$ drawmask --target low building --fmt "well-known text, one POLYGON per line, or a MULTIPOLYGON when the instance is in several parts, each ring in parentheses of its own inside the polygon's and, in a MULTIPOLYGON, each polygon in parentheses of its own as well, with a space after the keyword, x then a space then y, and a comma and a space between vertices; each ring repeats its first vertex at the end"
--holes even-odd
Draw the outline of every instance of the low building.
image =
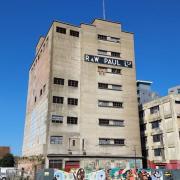
POLYGON ((174 87, 173 87, 169 89, 168 90, 168 94, 180 94, 180 86, 176 86, 174 87))
POLYGON ((140 124, 141 134, 142 146, 143 156, 146 157, 147 166, 151 168, 159 168, 176 169, 180 169, 180 95, 170 94, 170 95, 157 99, 147 103, 143 104, 140 110, 140 124))
POLYGON ((0 146, 0 159, 1 159, 6 155, 10 153, 10 147, 6 146, 0 146))

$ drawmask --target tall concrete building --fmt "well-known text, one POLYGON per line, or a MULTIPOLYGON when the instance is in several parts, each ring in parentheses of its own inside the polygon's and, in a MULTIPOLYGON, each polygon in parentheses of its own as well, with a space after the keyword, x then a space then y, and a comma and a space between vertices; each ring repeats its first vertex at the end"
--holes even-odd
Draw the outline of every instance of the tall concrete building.
POLYGON ((83 167, 92 169, 116 166, 123 168, 128 166, 133 167, 141 167, 141 147, 140 140, 136 80, 136 72, 134 56, 134 37, 133 33, 122 31, 120 23, 96 19, 90 24, 83 24, 76 26, 61 22, 54 21, 46 36, 40 38, 36 48, 36 54, 29 72, 29 83, 25 127, 24 131, 23 156, 44 155, 46 167, 59 168, 83 167))
POLYGON ((142 142, 143 156, 146 157, 148 167, 153 168, 180 169, 180 95, 170 94, 170 95, 163 97, 157 99, 142 105, 142 109, 140 111, 141 133, 142 142))

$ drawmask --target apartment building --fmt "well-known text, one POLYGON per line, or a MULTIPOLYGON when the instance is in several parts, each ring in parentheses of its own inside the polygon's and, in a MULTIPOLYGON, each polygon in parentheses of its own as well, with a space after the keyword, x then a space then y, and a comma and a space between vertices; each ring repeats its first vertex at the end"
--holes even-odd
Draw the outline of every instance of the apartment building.
POLYGON ((172 94, 167 96, 151 101, 147 103, 143 104, 140 110, 140 121, 141 137, 143 153, 142 153, 144 157, 146 157, 148 167, 153 168, 180 169, 180 95, 172 94))
POLYGON ((29 81, 27 102, 26 117, 24 132, 23 156, 44 155, 46 167, 55 168, 63 168, 67 169, 81 167, 95 169, 109 167, 142 167, 140 135, 136 86, 136 73, 134 53, 134 37, 133 33, 123 31, 120 23, 107 21, 99 19, 95 19, 91 24, 83 24, 77 26, 57 21, 53 22, 46 36, 40 38, 36 48, 36 54, 29 72, 29 81))
POLYGON ((169 89, 168 90, 168 94, 180 94, 180 86, 176 86, 174 87, 173 87, 169 89))

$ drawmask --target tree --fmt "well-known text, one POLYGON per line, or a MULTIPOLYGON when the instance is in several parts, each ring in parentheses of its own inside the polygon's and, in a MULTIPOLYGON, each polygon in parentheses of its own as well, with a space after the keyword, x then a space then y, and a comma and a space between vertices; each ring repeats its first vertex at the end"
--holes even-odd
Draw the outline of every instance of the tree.
POLYGON ((0 167, 14 167, 15 163, 14 156, 12 154, 8 154, 6 155, 1 159, 0 160, 0 167))

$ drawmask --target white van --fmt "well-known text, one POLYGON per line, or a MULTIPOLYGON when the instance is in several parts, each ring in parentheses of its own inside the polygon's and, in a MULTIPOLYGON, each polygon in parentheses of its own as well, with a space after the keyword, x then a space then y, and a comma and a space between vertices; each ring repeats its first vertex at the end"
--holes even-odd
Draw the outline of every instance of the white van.
POLYGON ((10 170, 15 170, 15 168, 13 167, 0 167, 0 180, 6 180, 7 178, 7 171, 10 170))

